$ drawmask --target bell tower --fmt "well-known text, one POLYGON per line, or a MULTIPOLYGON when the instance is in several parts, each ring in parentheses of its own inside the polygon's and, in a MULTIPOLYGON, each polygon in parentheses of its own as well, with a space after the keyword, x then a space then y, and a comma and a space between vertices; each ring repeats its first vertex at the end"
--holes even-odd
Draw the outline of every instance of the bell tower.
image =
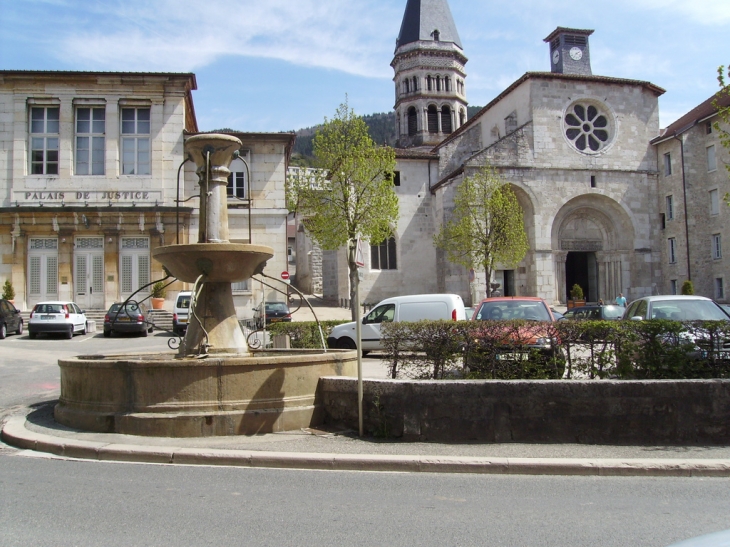
POLYGON ((465 81, 466 76, 465 65, 467 61, 447 0, 408 0, 395 51, 394 58, 391 64, 394 70, 397 147, 404 148, 434 146, 467 121, 465 81))

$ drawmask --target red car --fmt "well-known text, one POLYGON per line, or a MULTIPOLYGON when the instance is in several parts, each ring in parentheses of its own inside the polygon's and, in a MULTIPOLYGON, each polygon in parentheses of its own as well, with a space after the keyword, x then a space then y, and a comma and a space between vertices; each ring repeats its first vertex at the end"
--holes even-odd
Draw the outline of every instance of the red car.
MULTIPOLYGON (((495 356, 498 361, 517 361, 528 360, 531 353, 538 352, 541 356, 549 358, 562 358, 562 351, 557 337, 550 325, 556 320, 550 308, 542 298, 534 297, 493 297, 482 300, 475 310, 472 319, 476 321, 504 321, 519 320, 533 322, 515 327, 498 327, 500 335, 504 333, 505 338, 501 347, 495 356)), ((495 336, 492 331, 490 335, 495 336)))

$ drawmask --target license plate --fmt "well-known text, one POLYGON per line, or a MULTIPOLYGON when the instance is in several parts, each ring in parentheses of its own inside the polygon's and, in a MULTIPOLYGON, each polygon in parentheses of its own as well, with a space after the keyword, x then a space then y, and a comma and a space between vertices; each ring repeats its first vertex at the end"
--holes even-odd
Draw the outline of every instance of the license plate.
POLYGON ((130 318, 128 317, 120 317, 119 316, 118 321, 122 322, 126 322, 130 321, 130 318))
POLYGON ((278 322, 282 320, 281 318, 270 318, 270 322, 278 322))
POLYGON ((43 320, 52 320, 56 317, 52 315, 41 315, 40 319, 43 320))
POLYGON ((527 353, 511 352, 506 353, 497 354, 495 359, 502 361, 519 361, 528 360, 529 355, 527 353))
POLYGON ((178 323, 186 323, 188 322, 187 318, 179 318, 178 321, 178 323))

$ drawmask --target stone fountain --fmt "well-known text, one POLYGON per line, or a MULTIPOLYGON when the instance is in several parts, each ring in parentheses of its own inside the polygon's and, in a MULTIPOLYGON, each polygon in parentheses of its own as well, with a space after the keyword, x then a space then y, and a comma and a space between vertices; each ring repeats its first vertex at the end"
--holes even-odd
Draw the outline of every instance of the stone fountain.
POLYGON ((178 351, 152 355, 81 356, 58 361, 61 371, 61 395, 53 413, 57 421, 68 426, 89 431, 173 437, 185 437, 265 433, 309 427, 321 423, 323 412, 317 391, 320 376, 356 376, 357 354, 353 351, 329 350, 286 350, 250 351, 237 319, 230 284, 243 281, 262 271, 274 252, 269 246, 229 243, 226 186, 232 154, 242 146, 237 138, 228 135, 204 134, 189 138, 185 145, 186 151, 196 164, 200 183, 200 221, 198 243, 159 247, 151 254, 177 279, 194 285, 196 294, 186 335, 178 351))

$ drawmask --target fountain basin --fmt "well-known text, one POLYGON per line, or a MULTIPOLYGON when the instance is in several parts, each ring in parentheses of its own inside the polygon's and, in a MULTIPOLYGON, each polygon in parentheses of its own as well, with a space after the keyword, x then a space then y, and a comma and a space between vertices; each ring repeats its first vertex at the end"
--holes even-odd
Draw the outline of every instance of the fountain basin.
POLYGON ((88 431, 164 437, 191 437, 233 435, 248 435, 292 430, 320 425, 325 415, 318 389, 320 376, 357 376, 357 352, 346 350, 274 350, 254 353, 248 357, 233 355, 218 355, 206 358, 177 358, 173 352, 156 355, 94 355, 58 360, 61 371, 61 395, 54 411, 56 421, 67 426, 88 431))
POLYGON ((273 257, 273 248, 263 245, 228 243, 197 243, 193 244, 170 245, 156 248, 152 252, 152 256, 162 264, 170 274, 183 282, 194 283, 200 275, 205 275, 205 282, 220 282, 233 283, 247 280, 263 267, 268 260, 273 257))

